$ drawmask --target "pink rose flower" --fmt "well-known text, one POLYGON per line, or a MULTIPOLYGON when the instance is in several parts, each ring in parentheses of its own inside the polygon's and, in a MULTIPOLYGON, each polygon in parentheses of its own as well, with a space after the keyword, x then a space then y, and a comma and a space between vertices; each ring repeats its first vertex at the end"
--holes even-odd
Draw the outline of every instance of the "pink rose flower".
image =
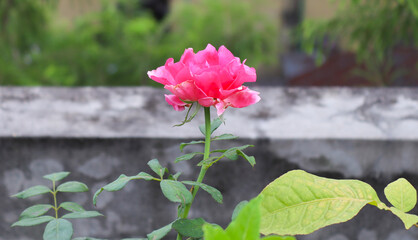
POLYGON ((173 95, 165 95, 166 101, 177 111, 181 111, 190 106, 194 101, 205 107, 215 106, 217 110, 217 114, 221 115, 227 107, 242 108, 258 102, 260 100, 259 93, 248 88, 243 83, 256 81, 256 73, 255 69, 245 65, 245 60, 241 63, 240 59, 236 57, 225 47, 221 46, 218 51, 212 45, 208 44, 205 50, 194 53, 192 47, 185 50, 179 62, 174 62, 173 58, 168 59, 164 66, 158 67, 156 70, 148 71, 148 75, 151 79, 164 85, 164 88, 170 91, 173 95))

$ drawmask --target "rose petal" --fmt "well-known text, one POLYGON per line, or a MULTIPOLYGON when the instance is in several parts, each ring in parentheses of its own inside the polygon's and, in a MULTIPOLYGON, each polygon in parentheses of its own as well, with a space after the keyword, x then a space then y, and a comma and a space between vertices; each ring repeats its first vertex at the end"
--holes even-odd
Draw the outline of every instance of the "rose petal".
POLYGON ((237 72, 237 75, 235 81, 227 88, 230 89, 236 88, 242 85, 243 83, 248 82, 255 82, 256 80, 256 70, 247 66, 244 64, 242 64, 237 72))
POLYGON ((148 71, 147 73, 149 77, 150 78, 155 81, 162 84, 166 85, 167 84, 174 84, 174 80, 171 74, 167 71, 166 70, 164 66, 160 66, 162 67, 158 67, 156 70, 148 71))
POLYGON ((198 100, 198 102, 201 106, 208 107, 213 106, 216 102, 216 100, 214 98, 210 97, 205 97, 207 98, 202 98, 198 100))
POLYGON ((171 75, 173 77, 173 81, 171 81, 169 82, 173 85, 177 85, 176 84, 180 83, 179 79, 176 77, 181 70, 185 67, 183 63, 180 62, 174 63, 174 60, 171 58, 167 60, 165 66, 166 71, 168 71, 171 75))
POLYGON ((184 101, 198 101, 199 99, 207 97, 207 95, 200 89, 196 86, 193 80, 188 80, 176 85, 166 85, 164 88, 168 89, 169 91, 184 101))
POLYGON ((189 49, 186 49, 181 57, 180 62, 181 62, 186 65, 188 65, 193 62, 194 56, 195 55, 192 48, 187 48, 189 49))
POLYGON ((222 115, 225 110, 226 110, 227 106, 225 102, 223 101, 218 102, 215 106, 215 107, 217 110, 217 114, 218 116, 222 115))
POLYGON ((204 50, 200 51, 195 54, 195 63, 203 65, 205 65, 208 67, 212 65, 217 65, 219 64, 219 60, 218 53, 215 47, 210 44, 208 44, 206 48, 204 50))
POLYGON ((207 95, 205 96, 216 98, 220 98, 221 96, 219 92, 219 91, 222 87, 222 85, 219 78, 219 70, 215 68, 210 68, 206 71, 201 73, 202 74, 194 75, 196 85, 207 95))
POLYGON ((183 111, 188 104, 183 102, 177 96, 173 95, 165 95, 165 99, 168 104, 172 105, 175 110, 178 111, 183 111))
POLYGON ((222 65, 226 65, 231 62, 234 58, 233 54, 224 46, 223 45, 219 48, 218 52, 219 60, 219 64, 222 65))
POLYGON ((256 103, 260 101, 259 92, 254 91, 247 88, 247 89, 237 92, 229 96, 228 98, 224 99, 224 102, 232 107, 237 108, 242 108, 256 103))

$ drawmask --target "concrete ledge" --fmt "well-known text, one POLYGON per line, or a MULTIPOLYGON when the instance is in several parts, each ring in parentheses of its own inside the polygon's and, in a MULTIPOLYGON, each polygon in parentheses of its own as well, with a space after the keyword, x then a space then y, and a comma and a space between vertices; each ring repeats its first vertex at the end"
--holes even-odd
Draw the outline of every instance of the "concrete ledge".
MULTIPOLYGON (((234 133, 241 139, 224 143, 214 142, 213 149, 252 143, 257 147, 248 149, 247 153, 256 157, 257 163, 254 168, 242 160, 221 162, 209 170, 205 182, 219 189, 224 196, 224 203, 220 206, 204 193, 199 194, 191 212, 191 217, 203 217, 209 221, 218 223, 225 227, 229 221, 233 208, 239 201, 254 197, 270 182, 289 170, 302 169, 321 176, 336 178, 359 178, 375 187, 381 198, 385 185, 401 176, 406 178, 418 188, 418 89, 394 88, 291 88, 259 87, 263 99, 260 103, 244 109, 228 109, 225 114, 226 126, 220 126, 220 132, 234 133)), ((182 171, 181 180, 194 178, 198 174, 197 161, 190 161, 174 164, 173 159, 181 154, 177 145, 183 142, 202 138, 196 126, 203 122, 201 116, 184 127, 172 128, 184 118, 184 112, 177 112, 164 102, 163 90, 150 88, 18 88, 0 87, 0 195, 9 196, 28 187, 42 183, 49 183, 41 176, 56 171, 71 171, 70 180, 78 180, 87 183, 92 192, 70 195, 65 193, 59 196, 60 201, 72 200, 80 203, 87 209, 94 208, 91 202, 92 194, 100 187, 114 180, 121 174, 133 175, 141 171, 149 172, 146 162, 156 157, 173 172, 182 171)), ((75 237, 86 236, 110 239, 145 236, 149 232, 166 224, 176 216, 175 205, 164 199, 157 184, 135 181, 117 193, 103 193, 99 199, 97 207, 107 218, 74 220, 75 237)), ((366 207, 352 221, 323 229, 307 236, 299 236, 298 240, 407 240, 418 239, 418 229, 405 231, 401 222, 390 214, 371 207, 366 207)), ((21 211, 31 204, 49 202, 45 197, 18 201, 4 196, 0 201, 0 240, 27 240, 42 236, 42 228, 10 228, 10 224, 17 219, 21 211)), ((186 152, 201 151, 201 146, 193 145, 186 148, 186 152)), ((416 206, 411 212, 418 213, 416 206)))
MULTIPOLYGON (((258 104, 242 109, 228 109, 225 114, 227 127, 221 127, 221 131, 229 132, 245 138, 258 139, 262 138, 275 139, 363 139, 386 140, 418 140, 418 88, 299 88, 259 87, 262 99, 258 104)), ((189 138, 201 137, 197 127, 201 121, 194 121, 185 127, 173 128, 174 124, 180 123, 186 113, 174 111, 164 100, 165 90, 144 87, 132 88, 37 88, 0 87, 0 137, 83 137, 106 138, 136 137, 189 138)))

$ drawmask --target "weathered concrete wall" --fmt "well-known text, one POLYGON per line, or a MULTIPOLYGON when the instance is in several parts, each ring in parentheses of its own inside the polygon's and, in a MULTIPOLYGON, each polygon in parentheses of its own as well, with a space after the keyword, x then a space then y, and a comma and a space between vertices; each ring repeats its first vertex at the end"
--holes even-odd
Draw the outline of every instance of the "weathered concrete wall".
MULTIPOLYGON (((229 142, 230 145, 255 144, 247 153, 256 156, 257 163, 254 168, 244 161, 222 161, 209 170, 205 182, 219 189, 224 195, 224 204, 218 205, 205 192, 199 193, 190 217, 201 217, 224 226, 229 222, 233 208, 239 201, 256 196, 264 186, 288 170, 301 169, 323 176, 338 178, 359 178, 371 184, 381 195, 386 184, 401 176, 406 177, 414 186, 418 187, 418 89, 342 89, 336 88, 314 89, 258 88, 264 101, 245 109, 228 109, 225 115, 227 126, 221 126, 219 132, 231 132, 243 138, 229 142)), ((113 180, 122 173, 133 175, 141 171, 150 172, 145 162, 156 157, 172 170, 183 172, 182 179, 194 178, 199 170, 195 165, 196 161, 174 164, 173 159, 181 154, 178 148, 179 143, 200 137, 196 126, 202 122, 200 117, 184 127, 172 128, 173 124, 180 122, 184 114, 173 111, 164 101, 161 90, 146 88, 83 88, 79 89, 51 88, 0 88, 0 196, 0 240, 19 239, 39 239, 43 231, 38 228, 9 228, 10 224, 16 220, 21 211, 31 204, 49 201, 42 198, 17 200, 7 197, 23 189, 39 183, 49 183, 41 177, 50 172, 63 170, 72 172, 68 179, 86 182, 92 191, 88 193, 62 194, 60 200, 68 199, 81 203, 88 209, 94 208, 91 202, 92 195, 99 187, 113 180)), ((74 221, 75 235, 119 239, 125 237, 144 236, 152 230, 164 225, 176 217, 176 207, 161 195, 158 184, 152 182, 134 181, 119 193, 103 193, 99 199, 97 209, 107 216, 103 218, 74 221)), ((390 214, 370 207, 366 207, 357 217, 349 222, 329 227, 298 239, 327 240, 343 240, 348 239, 373 240, 418 239, 417 229, 404 231, 402 223, 390 214)), ((190 146, 187 151, 196 151, 200 146, 190 146)))

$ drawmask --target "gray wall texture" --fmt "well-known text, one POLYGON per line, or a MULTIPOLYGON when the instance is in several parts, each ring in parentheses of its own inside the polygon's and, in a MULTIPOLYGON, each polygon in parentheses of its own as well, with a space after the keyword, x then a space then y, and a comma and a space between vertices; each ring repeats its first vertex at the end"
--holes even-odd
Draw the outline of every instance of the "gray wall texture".
MULTIPOLYGON (((73 221, 76 236, 87 236, 110 239, 140 237, 172 221, 176 215, 176 206, 164 198, 160 192, 158 182, 132 181, 121 192, 100 194, 97 207, 92 206, 92 194, 102 186, 114 180, 121 174, 134 175, 141 171, 151 172, 146 164, 150 159, 157 158, 173 172, 182 171, 181 179, 194 179, 199 171, 196 160, 174 164, 174 157, 181 155, 178 146, 181 142, 199 139, 200 134, 197 126, 203 122, 201 116, 182 127, 171 127, 184 118, 184 113, 175 112, 164 101, 163 90, 146 88, 14 88, 0 87, 0 217, 0 240, 14 240, 41 239, 43 228, 10 228, 11 223, 16 221, 21 211, 31 204, 51 201, 42 197, 24 200, 13 199, 9 196, 31 186, 41 183, 49 184, 41 176, 56 171, 71 171, 68 180, 84 181, 91 189, 90 193, 59 194, 59 201, 71 200, 80 203, 87 209, 95 209, 103 213, 106 217, 73 221)), ((405 177, 418 188, 418 89, 394 88, 383 89, 363 88, 290 88, 260 87, 262 102, 244 109, 228 109, 225 114, 226 124, 220 127, 219 133, 233 133, 241 139, 227 142, 231 146, 249 144, 256 145, 246 152, 256 157, 257 163, 253 169, 245 160, 223 161, 210 168, 204 182, 219 189, 224 194, 224 204, 215 203, 205 192, 199 192, 189 217, 202 217, 225 227, 229 223, 233 208, 240 201, 254 197, 270 182, 289 170, 300 169, 322 176, 337 178, 358 178, 371 184, 383 199, 383 187, 399 177, 405 177)), ((327 240, 408 240, 418 239, 418 229, 405 231, 401 222, 389 213, 367 206, 354 219, 346 223, 330 226, 306 236, 299 236, 298 239, 327 240)), ((186 152, 199 151, 201 146, 186 147, 186 152)), ((215 144, 213 148, 225 148, 225 142, 215 144)), ((411 212, 418 214, 417 206, 411 212)), ((174 239, 173 234, 166 239, 174 239)))

